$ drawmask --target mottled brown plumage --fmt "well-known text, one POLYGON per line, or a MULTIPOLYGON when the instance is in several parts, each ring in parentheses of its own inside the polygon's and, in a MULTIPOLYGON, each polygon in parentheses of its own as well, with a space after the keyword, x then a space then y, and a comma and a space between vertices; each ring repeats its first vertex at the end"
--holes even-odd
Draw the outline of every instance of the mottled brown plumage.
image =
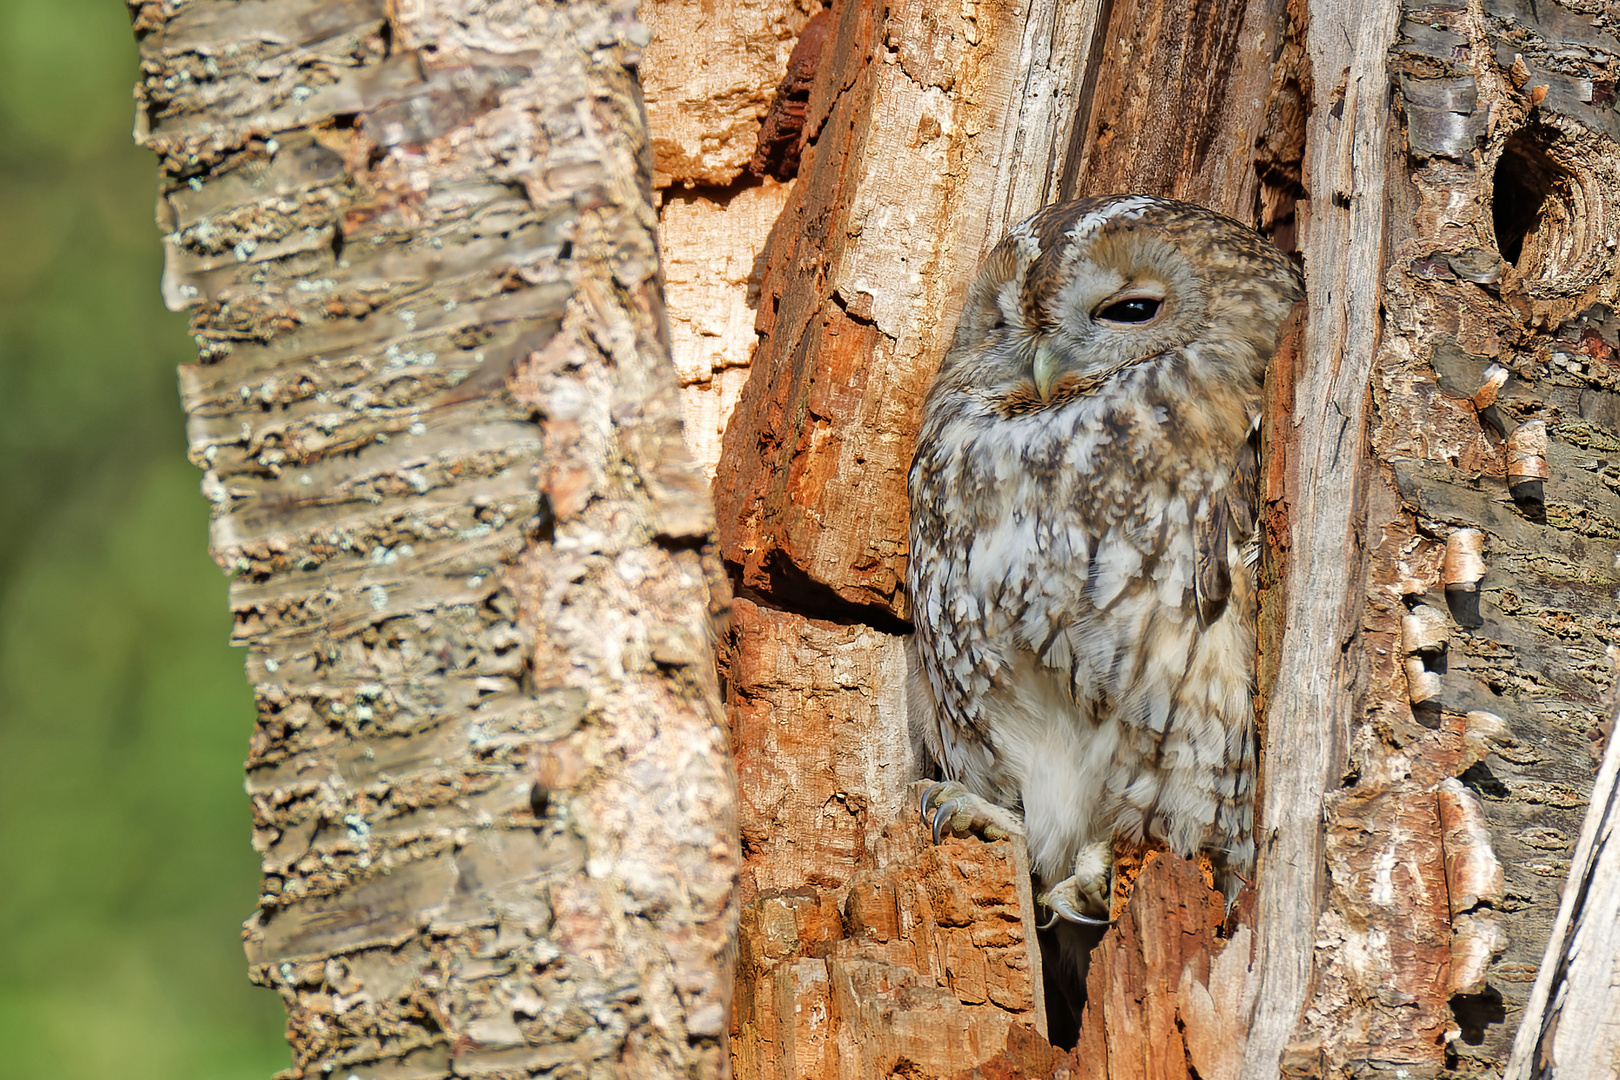
POLYGON ((1252 863, 1255 464, 1251 442, 1265 365, 1275 349, 1280 324, 1303 291, 1298 273, 1285 257, 1251 230, 1198 206, 1143 196, 1115 196, 1050 206, 1013 230, 988 256, 968 294, 953 343, 927 397, 911 477, 911 589, 920 659, 933 707, 920 722, 925 743, 954 785, 935 798, 977 823, 1024 828, 1043 895, 1060 914, 1106 917, 1111 839, 1158 840, 1182 855, 1210 854, 1229 898, 1252 863))

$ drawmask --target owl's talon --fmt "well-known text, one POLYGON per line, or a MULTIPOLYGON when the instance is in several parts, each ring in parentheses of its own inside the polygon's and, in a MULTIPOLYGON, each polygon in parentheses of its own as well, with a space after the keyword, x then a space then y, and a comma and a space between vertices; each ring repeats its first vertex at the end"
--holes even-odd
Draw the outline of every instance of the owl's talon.
POLYGON ((1038 900, 1054 912, 1053 920, 1059 917, 1073 923, 1092 926, 1110 926, 1113 919, 1085 913, 1088 911, 1108 913, 1111 907, 1113 858, 1111 841, 1103 840, 1083 845, 1075 856, 1071 875, 1053 884, 1038 900))
POLYGON ((1042 902, 1054 912, 1053 916, 1040 929, 1050 929, 1060 917, 1072 923, 1094 926, 1108 926, 1113 924, 1115 920, 1110 918, 1098 918, 1086 915, 1080 912, 1063 899, 1048 895, 1042 898, 1042 902))
POLYGON ((943 781, 931 785, 922 793, 919 808, 923 824, 930 829, 933 842, 938 845, 947 834, 974 835, 991 842, 1022 833, 1022 827, 1015 814, 974 794, 958 781, 943 781))

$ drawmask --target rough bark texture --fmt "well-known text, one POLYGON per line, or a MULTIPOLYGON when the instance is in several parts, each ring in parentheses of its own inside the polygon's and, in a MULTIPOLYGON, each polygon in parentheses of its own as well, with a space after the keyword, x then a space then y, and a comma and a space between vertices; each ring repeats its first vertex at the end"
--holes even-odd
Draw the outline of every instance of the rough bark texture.
MULTIPOLYGON (((1500 1070, 1545 943, 1594 765, 1590 750, 1613 676, 1603 650, 1615 641, 1613 540, 1620 509, 1603 449, 1616 442, 1613 295, 1614 116, 1589 105, 1620 49, 1604 22, 1562 7, 1488 3, 1477 9, 1435 4, 1379 14, 1396 33, 1387 60, 1395 107, 1368 118, 1358 138, 1390 137, 1391 154, 1380 167, 1374 140, 1351 150, 1352 170, 1388 170, 1381 281, 1353 272, 1337 295, 1363 290, 1351 312, 1383 311, 1370 381, 1369 452, 1378 465, 1367 484, 1361 531, 1367 563, 1358 638, 1348 641, 1365 705, 1352 716, 1345 786, 1324 805, 1328 895, 1318 930, 1318 973, 1307 1024, 1327 1068, 1420 1075, 1500 1070), (1445 547, 1464 529, 1482 530, 1485 566, 1476 611, 1445 584, 1445 547), (1511 486, 1520 465, 1512 448, 1545 424, 1547 477, 1536 491, 1511 486), (1494 402, 1480 392, 1492 363, 1508 369, 1494 402)), ((1325 193, 1356 208, 1376 192, 1359 173, 1325 193)), ((1316 230, 1325 191, 1307 173, 1316 230)), ((1341 259, 1350 266, 1377 265, 1379 245, 1369 242, 1365 256, 1341 259)), ((1328 67, 1316 62, 1317 90, 1329 84, 1328 67)), ((1385 63, 1383 42, 1368 57, 1385 63)))
POLYGON ((868 867, 833 885, 767 893, 744 909, 733 1052, 738 1080, 834 1080, 839 1077, 946 1077, 1005 1052, 1016 1030, 1045 1031, 1028 864, 1021 842, 948 841, 936 847, 914 814, 877 837, 868 867))
POLYGON ((230 597, 260 709, 247 768, 264 889, 244 936, 253 977, 286 1000, 296 1076, 722 1075, 735 914, 736 812, 712 660, 714 604, 724 602, 702 474, 684 454, 660 293, 646 140, 633 64, 647 39, 631 4, 519 5, 474 0, 242 3, 169 0, 134 7, 142 54, 140 139, 162 157, 169 302, 194 307, 199 361, 181 372, 192 454, 214 506, 212 551, 234 577, 230 597))

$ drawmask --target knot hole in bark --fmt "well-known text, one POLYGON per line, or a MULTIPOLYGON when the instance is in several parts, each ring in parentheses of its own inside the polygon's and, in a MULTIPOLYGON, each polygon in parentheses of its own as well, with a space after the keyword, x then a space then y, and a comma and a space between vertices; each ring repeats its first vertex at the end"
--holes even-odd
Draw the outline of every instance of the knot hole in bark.
POLYGON ((1492 216, 1499 252, 1526 279, 1549 279, 1568 269, 1569 258, 1581 249, 1577 246, 1576 211, 1571 199, 1571 178, 1550 153, 1560 136, 1556 130, 1530 127, 1508 136, 1494 172, 1492 216))

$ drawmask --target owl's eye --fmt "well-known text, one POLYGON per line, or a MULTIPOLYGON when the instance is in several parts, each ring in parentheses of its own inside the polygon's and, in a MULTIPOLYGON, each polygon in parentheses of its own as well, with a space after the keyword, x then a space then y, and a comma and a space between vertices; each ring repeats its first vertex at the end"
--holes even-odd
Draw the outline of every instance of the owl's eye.
POLYGON ((1093 316, 1097 321, 1131 324, 1139 324, 1151 321, 1158 315, 1163 302, 1158 298, 1149 296, 1138 296, 1119 299, 1107 304, 1096 311, 1093 316))

